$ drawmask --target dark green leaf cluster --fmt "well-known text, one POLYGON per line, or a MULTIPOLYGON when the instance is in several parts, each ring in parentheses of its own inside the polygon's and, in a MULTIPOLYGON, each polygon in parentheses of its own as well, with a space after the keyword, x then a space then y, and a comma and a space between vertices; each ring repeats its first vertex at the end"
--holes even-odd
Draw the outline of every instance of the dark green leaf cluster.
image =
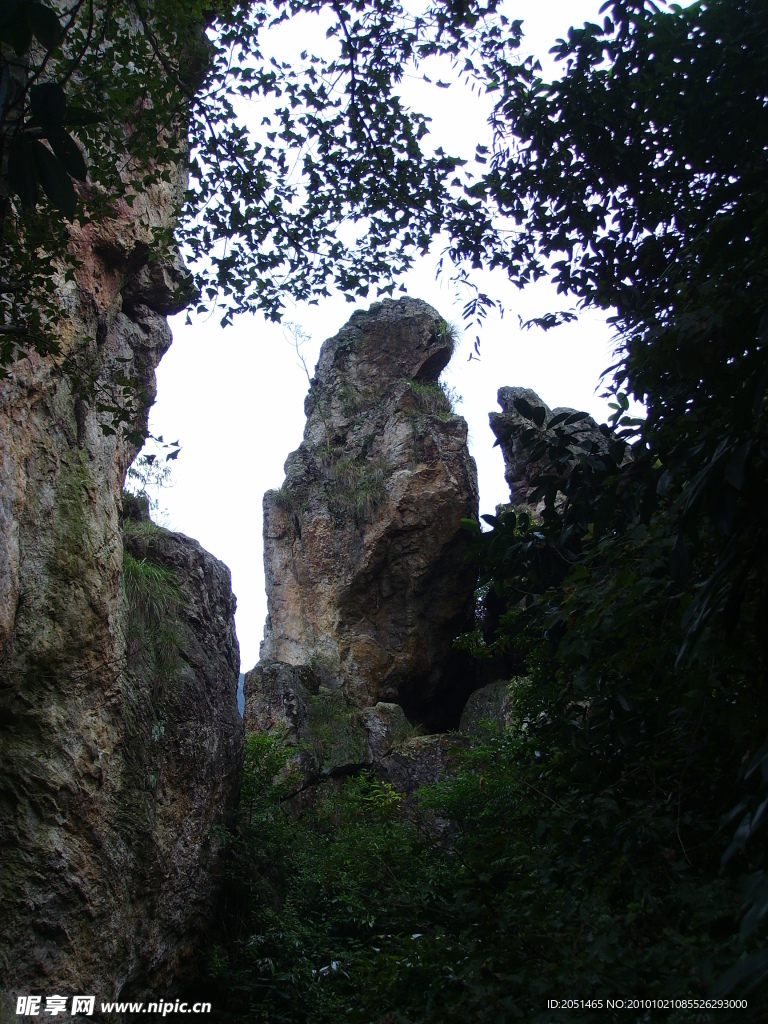
MULTIPOLYGON (((494 599, 493 634, 480 637, 485 654, 514 649, 539 679, 527 699, 527 732, 539 749, 551 797, 561 803, 615 801, 612 836, 641 835, 642 858, 683 858, 678 873, 658 882, 673 903, 689 884, 705 901, 723 886, 742 887, 744 920, 739 929, 737 901, 718 927, 734 941, 739 930, 744 945, 733 947, 735 966, 718 977, 709 968, 704 972, 714 992, 749 992, 765 979, 765 916, 762 800, 766 789, 761 743, 768 727, 768 704, 764 690, 764 643, 759 594, 742 594, 737 632, 715 615, 704 628, 694 614, 714 575, 720 573, 723 541, 715 523, 700 515, 693 544, 681 530, 682 502, 667 495, 660 458, 653 459, 642 433, 631 447, 604 425, 605 443, 573 444, 566 423, 554 417, 546 430, 523 430, 530 462, 540 470, 530 501, 545 501, 540 518, 510 507, 487 519, 493 530, 485 534, 470 523, 483 584, 494 599), (725 853, 729 833, 740 820, 738 832, 725 853), (749 946, 758 944, 755 953, 743 961, 749 946), (736 807, 741 781, 746 790, 736 807)), ((633 862, 626 847, 602 839, 603 872, 633 862)), ((518 402, 518 412, 535 423, 544 411, 518 402)), ((614 421, 625 421, 626 400, 619 396, 614 421)))
MULTIPOLYGON (((57 318, 62 286, 72 280, 78 265, 72 244, 74 222, 81 228, 116 217, 152 186, 172 179, 172 169, 186 151, 186 110, 192 90, 180 81, 184 55, 194 50, 204 22, 198 5, 156 0, 150 14, 137 1, 97 4, 92 0, 52 5, 21 0, 5 5, 0 23, 0 289, 0 332, 4 341, 0 362, 5 367, 30 344, 42 353, 57 351, 57 318)), ((155 231, 158 252, 171 241, 167 232, 155 231)), ((144 212, 145 228, 151 232, 150 211, 144 212)))
MULTIPOLYGON (((559 715, 558 688, 540 671, 513 690, 518 724, 507 733, 491 736, 461 756, 450 778, 408 799, 370 776, 360 776, 308 796, 290 770, 292 752, 277 737, 249 736, 239 822, 233 834, 222 834, 231 846, 224 941, 211 953, 211 976, 204 983, 223 1019, 324 1024, 344 1020, 365 1024, 446 1024, 464 1022, 645 1020, 644 1012, 606 1011, 605 999, 620 993, 643 993, 646 998, 701 998, 741 953, 733 928, 739 913, 739 889, 729 880, 715 877, 721 844, 709 802, 718 798, 718 784, 691 769, 690 718, 682 716, 622 761, 604 762, 594 740, 632 732, 641 709, 613 700, 620 719, 609 718, 599 706, 570 700, 568 729, 559 715), (550 1012, 545 1005, 554 992, 565 998, 604 1000, 602 1006, 550 1012)), ((702 755, 720 757, 714 744, 699 739, 702 755)), ((689 1010, 664 1015, 670 1022, 691 1019, 689 1010)))
MULTIPOLYGON (((406 107, 399 94, 403 74, 432 56, 464 57, 463 74, 479 74, 470 57, 515 47, 521 26, 495 14, 496 0, 458 5, 433 4, 416 16, 400 5, 369 2, 342 5, 276 0, 264 6, 231 1, 212 9, 199 2, 120 0, 104 5, 85 0, 61 8, 17 0, 0 26, 3 38, 0 141, 10 161, 2 168, 3 236, 0 271, 8 279, 2 292, 4 333, 46 349, 45 326, 56 304, 32 269, 40 263, 42 248, 30 228, 34 215, 58 243, 47 246, 47 268, 67 265, 67 222, 106 219, 162 182, 174 184, 174 166, 191 153, 191 179, 180 238, 196 270, 201 312, 217 305, 226 324, 236 312, 258 310, 277 320, 287 298, 315 300, 337 287, 353 300, 375 288, 388 295, 416 252, 425 252, 443 224, 449 185, 462 161, 429 146, 427 117, 406 107), (319 55, 306 53, 295 67, 269 56, 268 32, 292 18, 313 19, 327 39, 319 55), (237 115, 259 103, 263 112, 261 128, 247 129, 237 115)), ((172 241, 166 236, 155 239, 160 248, 172 241)))
POLYGON ((391 787, 368 776, 347 779, 338 793, 330 791, 309 799, 291 768, 293 751, 273 736, 248 736, 241 802, 236 832, 226 837, 232 846, 225 942, 212 953, 212 982, 221 985, 218 1007, 228 1019, 241 1017, 273 1022, 330 1022, 342 1019, 381 1019, 379 999, 411 958, 419 955, 415 923, 435 915, 445 917, 447 908, 432 907, 445 865, 428 856, 428 843, 415 826, 400 816, 401 798, 391 787))
MULTIPOLYGON (((555 430, 529 430, 530 464, 536 467, 543 515, 534 528, 518 515, 502 517, 482 545, 488 581, 509 602, 497 643, 544 644, 562 693, 560 706, 542 708, 548 719, 568 723, 567 707, 584 709, 601 773, 633 756, 644 770, 660 761, 653 737, 670 737, 684 721, 677 767, 667 756, 670 793, 710 780, 715 787, 701 802, 692 792, 691 819, 709 835, 722 826, 721 849, 738 828, 721 864, 712 861, 701 877, 714 880, 718 869, 743 881, 742 957, 714 991, 754 987, 765 981, 768 955, 763 947, 746 956, 747 943, 765 944, 764 799, 768 789, 759 752, 767 730, 764 679, 768 619, 766 370, 765 207, 766 63, 768 5, 746 0, 663 10, 646 3, 610 3, 604 24, 575 29, 557 47, 566 73, 551 85, 542 81, 533 64, 509 68, 496 114, 498 148, 481 192, 490 212, 482 244, 456 249, 463 257, 505 265, 519 282, 549 269, 559 286, 587 304, 612 308, 622 344, 613 374, 614 416, 596 450, 580 452, 555 430), (499 246, 500 213, 517 221, 521 231, 499 246), (627 414, 629 392, 646 404, 647 418, 635 423, 627 414), (594 729, 594 722, 623 724, 610 743, 594 729)), ((538 429, 537 411, 519 408, 538 429)))
POLYGON ((718 614, 733 629, 744 603, 763 593, 766 578, 765 491, 766 292, 764 272, 768 243, 762 211, 766 205, 765 139, 768 132, 764 45, 768 38, 768 9, 762 0, 743 0, 735 4, 711 3, 663 10, 646 3, 609 3, 604 24, 575 29, 555 49, 567 68, 561 79, 545 84, 533 63, 497 65, 503 92, 495 111, 497 145, 490 170, 477 187, 487 219, 482 235, 471 237, 455 221, 453 255, 484 265, 502 266, 520 283, 548 271, 562 291, 576 295, 583 303, 612 309, 623 347, 613 372, 615 391, 627 390, 645 403, 648 414, 620 489, 643 478, 644 522, 658 497, 676 502, 678 532, 675 547, 676 573, 685 574, 688 547, 695 542, 705 520, 721 535, 716 568, 702 584, 689 611, 689 644, 718 614), (505 235, 510 219, 518 228, 505 235))
POLYGON ((217 46, 209 79, 196 101, 191 121, 192 187, 185 237, 192 260, 211 259, 215 273, 203 285, 202 309, 217 301, 226 323, 239 311, 258 309, 277 320, 287 296, 312 301, 336 287, 353 299, 368 294, 372 287, 391 295, 397 275, 408 268, 415 253, 426 252, 442 225, 449 183, 462 161, 440 151, 429 151, 427 117, 406 107, 398 92, 405 71, 440 53, 456 60, 462 52, 513 45, 519 36, 494 14, 496 3, 433 4, 416 16, 399 3, 316 4, 275 2, 270 6, 255 8, 238 22, 224 20, 213 28, 217 46), (320 54, 304 52, 297 67, 266 56, 269 29, 295 16, 310 19, 327 38, 320 54), (265 110, 260 133, 250 133, 235 117, 244 100, 265 110), (340 225, 358 225, 356 229, 339 233, 340 225))

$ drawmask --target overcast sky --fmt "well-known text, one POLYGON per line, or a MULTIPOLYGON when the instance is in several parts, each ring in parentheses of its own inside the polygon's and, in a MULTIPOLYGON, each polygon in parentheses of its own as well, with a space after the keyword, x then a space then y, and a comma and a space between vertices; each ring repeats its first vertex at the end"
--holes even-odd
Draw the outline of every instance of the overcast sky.
MULTIPOLYGON (((255 666, 266 614, 262 552, 262 494, 283 482, 283 462, 301 440, 304 425, 303 406, 308 380, 284 329, 257 317, 240 317, 232 327, 221 329, 216 318, 185 327, 184 314, 170 319, 175 341, 158 369, 158 399, 149 419, 152 433, 181 442, 182 452, 174 465, 173 486, 161 492, 162 523, 194 538, 229 566, 238 603, 236 620, 243 672, 255 666)), ((444 378, 464 399, 458 410, 469 422, 471 450, 478 464, 481 512, 492 512, 497 503, 508 500, 501 456, 488 426, 488 413, 496 407, 496 391, 504 385, 532 387, 550 407, 569 406, 589 411, 601 421, 607 417, 606 403, 600 397, 599 375, 612 361, 613 339, 603 319, 594 313, 580 313, 578 322, 548 332, 519 330, 518 321, 564 306, 542 282, 521 293, 507 286, 501 276, 484 282, 509 308, 504 318, 490 316, 481 333, 481 360, 468 362, 474 330, 459 347, 444 378)), ((431 116, 434 141, 448 152, 471 155, 487 111, 487 101, 456 85, 445 91, 432 88, 415 77, 405 83, 404 93, 412 106, 431 116)), ((600 20, 598 0, 520 0, 506 4, 509 17, 523 18, 526 35, 522 51, 536 54, 546 66, 548 48, 574 24, 600 20)), ((311 372, 323 341, 337 332, 356 308, 367 308, 370 301, 352 305, 333 297, 317 306, 294 305, 286 315, 311 337, 302 351, 311 372)), ((461 326, 461 305, 449 281, 435 281, 438 245, 432 255, 420 260, 404 280, 409 294, 431 303, 445 319, 461 326)), ((300 28, 311 37, 302 39, 295 25, 274 42, 277 51, 312 49, 312 26, 300 28)))

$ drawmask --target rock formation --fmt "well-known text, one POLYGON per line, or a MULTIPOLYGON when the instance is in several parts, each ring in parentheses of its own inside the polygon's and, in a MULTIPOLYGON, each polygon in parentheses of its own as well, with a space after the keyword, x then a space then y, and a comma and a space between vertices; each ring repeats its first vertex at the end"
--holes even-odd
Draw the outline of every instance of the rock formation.
POLYGON ((575 463, 578 451, 589 450, 606 451, 610 440, 601 432, 595 420, 587 414, 568 408, 549 409, 534 391, 519 387, 503 387, 498 391, 497 399, 502 411, 489 413, 489 422, 501 448, 505 464, 505 478, 510 490, 510 501, 517 506, 536 506, 540 510, 544 503, 532 501, 531 494, 536 489, 532 481, 539 475, 554 472, 547 459, 528 461, 537 436, 551 435, 553 419, 558 418, 557 425, 567 437, 568 446, 573 446, 572 458, 564 463, 560 472, 564 479, 575 463), (543 416, 539 422, 521 413, 516 406, 516 402, 532 410, 543 409, 543 416), (532 432, 533 443, 526 443, 526 432, 532 432))
POLYGON ((189 540, 157 534, 130 537, 127 557, 155 559, 178 589, 177 638, 167 638, 175 663, 162 680, 130 638, 130 607, 124 592, 124 555, 120 524, 122 484, 137 449, 135 434, 102 432, 111 420, 103 406, 122 403, 132 431, 144 435, 155 391, 154 370, 172 339, 165 315, 185 306, 189 290, 177 259, 150 260, 156 232, 167 232, 185 190, 185 169, 172 165, 167 180, 148 187, 132 205, 118 204, 110 219, 70 228, 74 277, 57 279, 60 313, 52 327, 61 350, 56 355, 28 354, 0 382, 0 989, 6 992, 93 993, 106 1000, 148 986, 156 996, 188 968, 195 937, 212 897, 215 850, 207 836, 208 825, 225 817, 236 787, 240 726, 235 703, 238 657, 232 622, 234 603, 226 570, 189 540), (131 376, 139 382, 133 399, 126 406, 122 383, 131 376))
POLYGON ((459 732, 470 735, 496 730, 502 731, 514 724, 514 705, 511 693, 511 681, 507 678, 490 683, 473 692, 468 699, 461 716, 459 732))
POLYGON ((287 458, 285 484, 264 496, 264 552, 269 612, 259 665, 246 679, 246 728, 253 730, 282 722, 299 733, 317 701, 348 707, 351 713, 380 708, 376 714, 358 715, 349 753, 365 758, 372 744, 378 749, 398 712, 437 728, 453 723, 470 688, 459 671, 451 643, 471 617, 476 572, 463 559, 466 541, 460 520, 477 514, 476 469, 467 449, 467 426, 437 382, 454 349, 451 331, 436 311, 419 300, 377 302, 367 312, 356 312, 337 335, 324 343, 305 405, 307 420, 303 443, 287 458))
POLYGON ((188 537, 158 528, 134 508, 124 517, 124 628, 127 668, 123 682, 123 700, 126 711, 128 748, 124 770, 125 797, 121 804, 121 827, 130 826, 134 844, 145 850, 134 866, 134 879, 125 886, 132 891, 139 973, 126 991, 139 990, 151 979, 151 990, 168 989, 194 967, 197 941, 211 926, 220 873, 220 845, 209 834, 211 826, 227 824, 235 805, 243 732, 235 697, 239 671, 239 652, 234 623, 235 602, 228 568, 188 537))

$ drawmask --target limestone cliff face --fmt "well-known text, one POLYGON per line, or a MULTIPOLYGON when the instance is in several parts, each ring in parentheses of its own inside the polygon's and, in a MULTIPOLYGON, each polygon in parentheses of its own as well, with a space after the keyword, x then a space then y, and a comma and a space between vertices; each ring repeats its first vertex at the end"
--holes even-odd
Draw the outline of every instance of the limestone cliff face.
POLYGON ((376 302, 368 311, 356 313, 339 333, 324 344, 305 406, 307 421, 303 443, 287 459, 285 484, 264 496, 265 569, 269 611, 259 668, 246 681, 246 722, 255 728, 261 716, 256 709, 272 682, 274 663, 300 669, 325 693, 340 693, 351 706, 362 710, 380 703, 400 705, 413 719, 427 718, 459 683, 453 675, 452 639, 465 627, 471 610, 475 580, 474 569, 463 561, 465 542, 460 519, 477 515, 476 469, 467 451, 467 423, 454 413, 437 380, 453 353, 450 332, 439 314, 420 300, 376 302))
POLYGON ((610 440, 600 430, 595 420, 587 414, 568 408, 550 409, 533 390, 520 387, 503 387, 498 391, 497 399, 502 411, 489 413, 489 422, 501 448, 505 464, 505 479, 510 489, 511 504, 521 507, 536 505, 540 511, 544 502, 535 503, 530 499, 535 487, 532 481, 543 473, 551 474, 553 470, 548 460, 529 461, 533 445, 525 442, 526 432, 543 437, 554 428, 550 426, 555 417, 571 451, 571 458, 564 461, 561 472, 564 478, 571 469, 581 451, 606 451, 610 440), (526 403, 531 410, 544 409, 544 419, 538 424, 517 409, 515 402, 526 403))
POLYGON ((60 315, 54 326, 61 354, 20 360, 0 384, 0 990, 90 993, 106 998, 140 988, 142 979, 159 986, 182 968, 211 890, 211 848, 205 834, 210 823, 223 817, 235 783, 239 725, 236 712, 237 650, 232 629, 233 601, 224 569, 189 542, 168 540, 156 556, 178 567, 178 586, 189 602, 187 616, 180 609, 179 677, 159 704, 155 678, 128 665, 126 648, 127 610, 123 584, 124 555, 120 525, 122 483, 137 448, 120 432, 106 437, 101 428, 110 419, 98 406, 122 403, 121 378, 136 377, 139 390, 127 407, 131 428, 144 433, 155 392, 154 369, 172 340, 165 316, 185 305, 185 280, 176 260, 148 263, 155 230, 169 227, 185 186, 185 170, 176 166, 169 181, 150 188, 132 206, 116 206, 112 220, 71 230, 76 278, 59 280, 60 315))

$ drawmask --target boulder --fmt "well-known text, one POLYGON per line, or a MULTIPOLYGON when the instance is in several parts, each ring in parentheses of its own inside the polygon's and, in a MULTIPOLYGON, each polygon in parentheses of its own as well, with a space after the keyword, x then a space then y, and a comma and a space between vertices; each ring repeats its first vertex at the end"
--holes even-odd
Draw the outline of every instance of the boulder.
POLYGON ((245 675, 244 684, 245 703, 244 720, 246 732, 281 732, 293 746, 305 733, 311 696, 319 691, 319 681, 307 666, 295 666, 272 662, 258 664, 253 670, 245 675))
POLYGON ((434 735, 415 736, 399 744, 388 754, 380 759, 376 764, 377 775, 400 793, 413 794, 421 787, 433 784, 440 781, 450 774, 453 763, 462 750, 468 747, 467 737, 452 733, 434 735))
POLYGON ((270 732, 282 735, 290 746, 297 747, 303 774, 310 777, 344 768, 373 763, 409 734, 411 728, 401 707, 395 704, 381 702, 370 708, 358 709, 341 689, 328 689, 306 666, 290 666, 278 663, 259 664, 246 676, 247 696, 245 710, 245 727, 247 732, 270 732))
POLYGON ((379 761, 395 747, 409 737, 411 727, 400 705, 384 702, 380 702, 372 708, 367 708, 360 713, 360 719, 366 734, 371 763, 379 761))
POLYGON ((463 734, 475 735, 487 732, 502 732, 513 724, 513 703, 510 689, 512 684, 506 680, 500 680, 484 686, 473 692, 468 699, 461 716, 459 730, 463 734))

